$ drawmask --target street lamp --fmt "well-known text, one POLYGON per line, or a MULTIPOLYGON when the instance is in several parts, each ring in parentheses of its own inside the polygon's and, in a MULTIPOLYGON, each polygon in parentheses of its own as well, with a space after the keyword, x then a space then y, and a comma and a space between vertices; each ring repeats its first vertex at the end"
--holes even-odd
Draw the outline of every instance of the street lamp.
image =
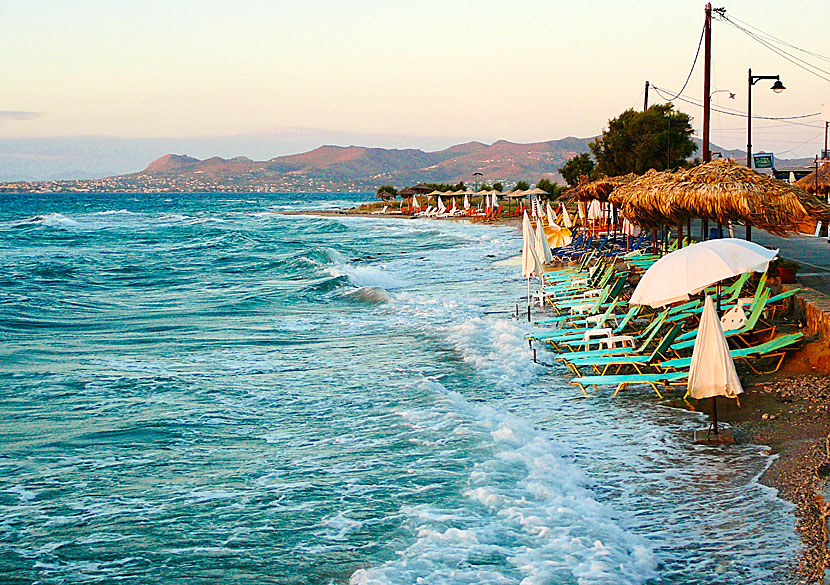
MULTIPOLYGON (((771 90, 775 93, 781 93, 785 88, 781 81, 779 75, 765 76, 753 76, 750 68, 748 71, 748 104, 747 113, 748 117, 747 130, 747 168, 753 168, 752 157, 751 125, 752 117, 752 102, 751 98, 752 92, 752 88, 759 80, 775 80, 775 83, 771 86, 771 90)), ((747 224, 746 229, 746 240, 751 241, 751 225, 747 224)))

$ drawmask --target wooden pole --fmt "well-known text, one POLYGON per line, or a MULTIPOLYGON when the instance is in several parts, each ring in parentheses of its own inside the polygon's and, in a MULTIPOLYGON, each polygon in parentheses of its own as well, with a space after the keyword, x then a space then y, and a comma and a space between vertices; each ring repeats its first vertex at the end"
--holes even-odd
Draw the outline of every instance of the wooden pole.
POLYGON ((702 138, 703 146, 702 158, 704 163, 711 161, 710 139, 710 113, 711 91, 711 37, 712 7, 711 3, 707 3, 705 7, 704 40, 704 61, 703 116, 703 134, 702 138))

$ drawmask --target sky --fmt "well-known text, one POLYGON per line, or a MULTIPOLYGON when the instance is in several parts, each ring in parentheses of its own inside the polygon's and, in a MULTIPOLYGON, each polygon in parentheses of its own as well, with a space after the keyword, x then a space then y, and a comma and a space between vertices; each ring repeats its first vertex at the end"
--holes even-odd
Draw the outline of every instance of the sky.
MULTIPOLYGON (((330 143, 437 149, 465 140, 529 142, 599 134, 610 119, 629 107, 642 108, 645 80, 665 90, 680 90, 691 68, 703 25, 704 2, 686 0, 622 1, 372 1, 239 1, 12 0, 4 5, 0 36, 0 175, 56 172, 73 142, 79 145, 66 172, 95 172, 96 165, 143 167, 165 147, 189 148, 191 155, 267 158, 330 143)), ((830 83, 797 67, 725 22, 713 24, 713 87, 712 104, 746 112, 748 67, 757 75, 779 74, 788 90, 775 95, 764 80, 753 87, 753 115, 783 117, 816 113, 830 100, 830 83)), ((822 23, 830 22, 830 1, 742 0, 723 2, 727 15, 820 56, 787 50, 830 72, 829 49, 822 23)), ((753 124, 754 150, 771 150, 783 158, 814 156, 823 145, 824 125, 819 116, 790 123, 756 119, 753 124)), ((712 141, 727 148, 746 148, 746 117, 713 114, 712 141)), ((684 94, 702 100, 702 54, 684 94)), ((702 116, 700 107, 678 101, 678 107, 692 115, 698 131, 702 116)), ((652 90, 649 102, 664 101, 652 90)))

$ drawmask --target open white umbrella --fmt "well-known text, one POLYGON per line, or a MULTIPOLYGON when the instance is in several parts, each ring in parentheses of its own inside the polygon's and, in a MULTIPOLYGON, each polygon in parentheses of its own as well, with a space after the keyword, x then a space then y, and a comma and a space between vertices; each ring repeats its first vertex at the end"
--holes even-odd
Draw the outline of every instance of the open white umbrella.
POLYGON ((562 210, 562 220, 564 227, 569 228, 573 228, 573 223, 568 212, 567 208, 564 203, 561 204, 562 210))
POLYGON ((716 396, 723 396, 735 399, 743 390, 735 368, 733 359, 712 299, 707 295, 692 356, 687 386, 687 394, 696 399, 712 398, 712 407, 713 431, 717 438, 720 434, 718 428, 716 396))
POLYGON ((535 233, 536 245, 536 250, 540 260, 542 260, 546 263, 550 263, 553 259, 549 243, 543 229, 541 220, 537 220, 535 233))
POLYGON ((658 308, 675 302, 688 300, 690 296, 720 281, 749 271, 762 272, 766 271, 770 262, 778 255, 778 250, 770 250, 752 242, 732 238, 705 241, 682 248, 663 257, 648 269, 641 279, 631 298, 630 303, 658 308))

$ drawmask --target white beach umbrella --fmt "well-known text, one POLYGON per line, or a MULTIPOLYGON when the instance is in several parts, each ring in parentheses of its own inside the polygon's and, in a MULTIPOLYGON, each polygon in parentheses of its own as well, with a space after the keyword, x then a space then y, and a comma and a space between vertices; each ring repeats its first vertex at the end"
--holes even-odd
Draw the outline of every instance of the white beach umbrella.
POLYGON ((585 203, 582 201, 578 201, 577 206, 578 216, 580 220, 586 220, 585 203))
POLYGON ((778 255, 778 250, 770 250, 752 242, 731 238, 724 238, 697 243, 677 250, 663 257, 648 269, 641 279, 630 300, 631 304, 648 305, 656 309, 675 302, 688 300, 690 296, 717 282, 749 271, 762 272, 766 271, 770 262, 778 255))
POLYGON ((688 393, 692 398, 699 399, 721 396, 732 398, 743 392, 726 339, 711 296, 707 295, 692 356, 687 387, 688 393))
POLYGON ((551 206, 549 202, 546 205, 546 213, 548 224, 551 227, 557 226, 557 222, 556 215, 551 206))
POLYGON ((536 250, 536 241, 533 229, 529 218, 526 211, 523 217, 523 240, 522 263, 522 276, 528 279, 535 274, 541 277, 544 273, 544 268, 536 250))
POLYGON ((553 259, 549 243, 543 229, 541 220, 537 220, 536 225, 535 237, 536 241, 536 250, 540 260, 542 260, 546 263, 550 263, 553 259))
POLYGON ((636 226, 630 222, 627 218, 623 218, 622 227, 622 233, 626 235, 631 236, 636 235, 638 232, 636 226))
POLYGON ((465 210, 467 210, 470 208, 470 204, 469 195, 467 194, 464 195, 463 205, 465 210))
POLYGON ((573 228, 573 223, 568 212, 567 208, 563 202, 561 206, 562 208, 562 220, 564 227, 569 228, 573 228))
POLYGON ((411 206, 415 208, 421 207, 420 206, 417 199, 415 195, 412 196, 412 201, 411 206))
POLYGON ((494 190, 492 194, 492 199, 493 207, 498 207, 499 203, 496 192, 494 190))
POLYGON ((454 198, 453 196, 452 201, 451 213, 454 214, 457 212, 457 204, 455 196, 454 198))
POLYGON ((588 207, 588 219, 593 221, 602 219, 604 215, 603 212, 603 206, 599 200, 594 199, 590 203, 588 207))
POLYGON ((438 196, 437 206, 438 210, 440 213, 444 213, 446 210, 445 204, 443 202, 441 196, 438 196))

